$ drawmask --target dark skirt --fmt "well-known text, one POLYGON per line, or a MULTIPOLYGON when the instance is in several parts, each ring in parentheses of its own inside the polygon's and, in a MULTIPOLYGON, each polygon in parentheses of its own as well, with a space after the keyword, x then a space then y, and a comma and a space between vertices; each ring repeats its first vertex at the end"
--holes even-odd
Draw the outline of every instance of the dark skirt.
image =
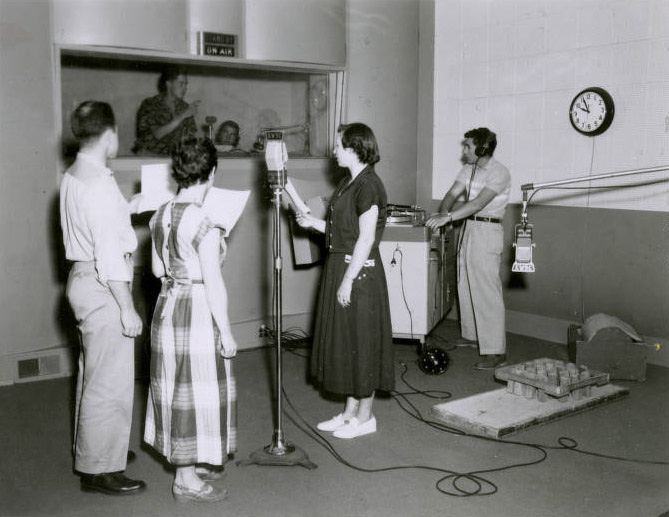
POLYGON ((350 306, 344 308, 337 301, 337 290, 348 266, 343 253, 332 253, 327 256, 322 274, 317 306, 311 364, 311 373, 319 385, 328 392, 361 398, 370 396, 375 390, 390 391, 394 389, 394 373, 391 320, 386 279, 378 248, 373 248, 369 258, 375 261, 374 266, 364 266, 353 283, 350 306))

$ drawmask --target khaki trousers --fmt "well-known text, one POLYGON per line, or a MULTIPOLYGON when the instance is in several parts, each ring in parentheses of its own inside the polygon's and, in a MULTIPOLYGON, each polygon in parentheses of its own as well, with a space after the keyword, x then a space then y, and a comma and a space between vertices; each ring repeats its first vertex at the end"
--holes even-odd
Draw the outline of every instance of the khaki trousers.
POLYGON ((69 276, 66 293, 78 323, 81 339, 76 397, 73 450, 75 459, 74 468, 81 473, 94 474, 125 470, 131 425, 134 382, 134 339, 123 336, 119 307, 108 287, 98 282, 94 262, 75 262, 69 276))
POLYGON ((462 338, 478 341, 480 355, 499 354, 506 354, 505 311, 500 274, 501 258, 503 246, 503 225, 496 223, 467 220, 465 226, 458 258, 458 295, 462 338))

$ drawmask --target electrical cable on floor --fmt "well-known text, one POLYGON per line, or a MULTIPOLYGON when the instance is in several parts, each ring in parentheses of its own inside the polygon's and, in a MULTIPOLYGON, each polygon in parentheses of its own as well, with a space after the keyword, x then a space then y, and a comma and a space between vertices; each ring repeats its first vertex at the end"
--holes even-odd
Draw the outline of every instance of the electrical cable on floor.
MULTIPOLYGON (((576 440, 564 436, 558 439, 559 446, 554 446, 499 439, 476 435, 471 435, 440 422, 426 419, 415 405, 406 398, 411 395, 421 395, 436 399, 446 399, 451 397, 451 393, 445 391, 433 390, 422 391, 417 389, 408 382, 405 377, 408 371, 407 364, 400 362, 403 370, 400 376, 401 381, 412 390, 407 392, 391 391, 390 395, 404 412, 413 418, 435 429, 455 435, 501 444, 514 445, 540 452, 540 458, 493 468, 464 472, 425 465, 404 465, 375 468, 366 468, 355 465, 342 457, 330 442, 304 419, 295 407, 283 388, 283 395, 294 416, 285 410, 285 415, 291 422, 325 449, 340 463, 354 470, 367 473, 377 473, 410 469, 424 470, 446 474, 435 483, 435 488, 442 494, 457 497, 481 496, 492 495, 498 492, 498 486, 481 475, 488 474, 539 464, 547 459, 549 450, 560 450, 571 451, 598 458, 645 464, 669 465, 668 461, 648 461, 603 454, 579 449, 576 440), (448 488, 443 486, 449 482, 448 488)), ((307 357, 297 353, 298 357, 307 357)))

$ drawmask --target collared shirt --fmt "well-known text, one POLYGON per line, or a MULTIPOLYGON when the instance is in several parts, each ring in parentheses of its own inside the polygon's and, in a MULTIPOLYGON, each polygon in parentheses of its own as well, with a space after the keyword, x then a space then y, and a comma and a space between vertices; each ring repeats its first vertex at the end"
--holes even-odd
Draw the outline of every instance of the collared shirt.
POLYGON ((463 167, 456 178, 456 181, 463 183, 466 189, 469 193, 468 199, 471 200, 477 197, 484 188, 494 191, 497 195, 480 211, 475 215, 483 217, 503 218, 509 199, 511 184, 511 176, 507 168, 495 159, 491 157, 487 163, 483 166, 477 165, 475 171, 473 164, 468 164, 463 167))
POLYGON ((66 257, 70 261, 95 261, 99 280, 106 285, 108 281, 132 281, 132 272, 125 255, 134 251, 137 246, 137 238, 131 224, 129 205, 121 193, 110 169, 101 165, 81 151, 72 166, 66 171, 60 187, 60 214, 66 257))
POLYGON ((326 247, 331 254, 339 252, 351 254, 359 237, 359 217, 375 205, 379 210, 376 227, 373 249, 378 247, 385 227, 387 211, 387 197, 384 185, 372 166, 367 166, 356 178, 349 182, 350 176, 346 176, 340 183, 333 195, 329 206, 326 221, 326 247))
POLYGON ((154 131, 172 121, 175 115, 179 115, 190 106, 181 99, 176 99, 174 114, 165 103, 164 95, 159 95, 143 100, 137 113, 136 124, 136 139, 135 148, 136 152, 147 152, 160 155, 169 155, 172 146, 185 136, 193 136, 197 134, 197 128, 193 117, 188 117, 171 132, 159 139, 154 136, 154 131))

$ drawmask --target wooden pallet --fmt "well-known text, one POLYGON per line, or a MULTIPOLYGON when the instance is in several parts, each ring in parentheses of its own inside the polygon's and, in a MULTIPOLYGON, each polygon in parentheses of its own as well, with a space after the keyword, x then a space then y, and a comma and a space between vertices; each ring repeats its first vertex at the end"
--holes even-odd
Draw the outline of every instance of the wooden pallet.
POLYGON ((470 434, 486 436, 497 438, 527 428, 584 411, 606 402, 617 400, 629 393, 629 389, 611 384, 600 386, 592 386, 590 395, 577 398, 572 397, 552 398, 543 402, 536 399, 529 399, 509 393, 506 388, 499 389, 433 406, 430 411, 431 415, 450 426, 470 434))

